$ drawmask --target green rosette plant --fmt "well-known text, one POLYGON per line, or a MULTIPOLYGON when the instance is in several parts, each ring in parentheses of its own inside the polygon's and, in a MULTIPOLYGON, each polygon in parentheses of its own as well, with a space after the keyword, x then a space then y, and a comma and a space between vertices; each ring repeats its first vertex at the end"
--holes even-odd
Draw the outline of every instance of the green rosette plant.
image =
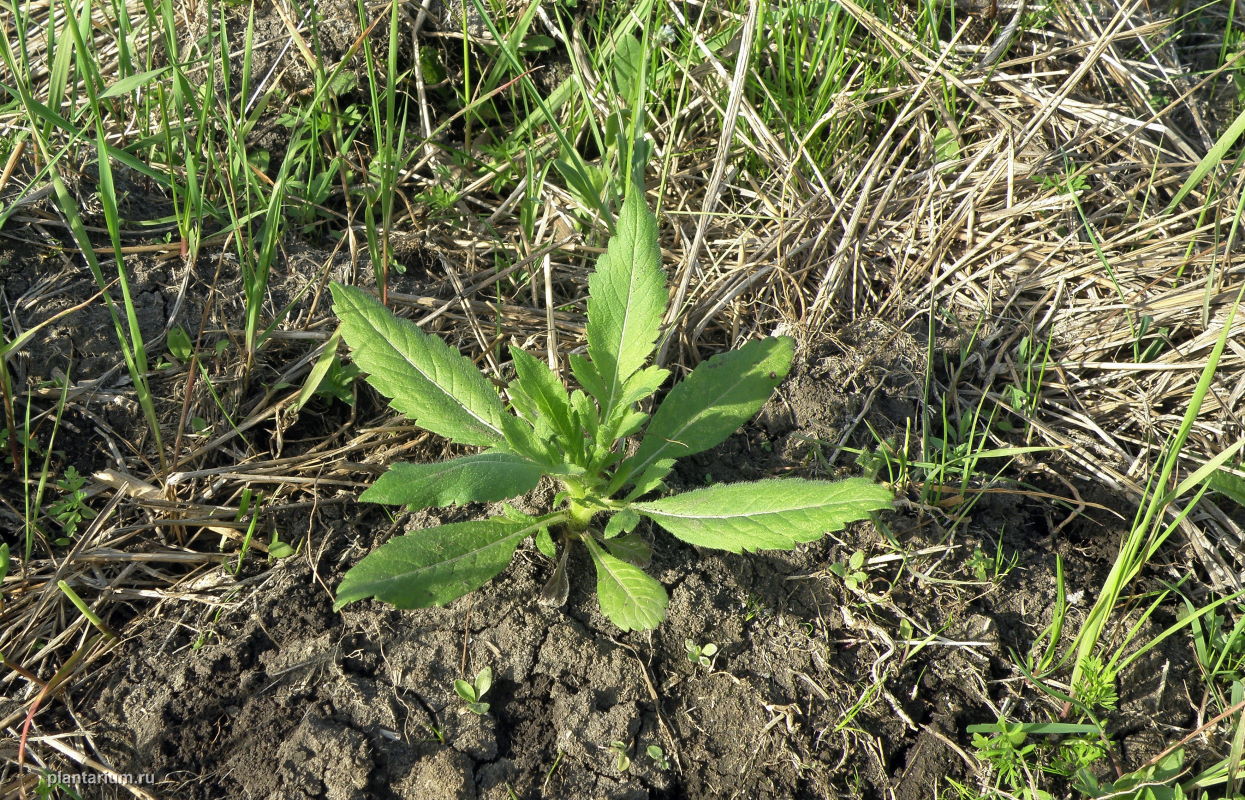
POLYGON ((507 500, 532 490, 545 475, 562 485, 551 512, 534 516, 507 507, 504 516, 435 526, 395 537, 349 569, 337 590, 335 609, 371 596, 402 609, 443 605, 483 585, 507 567, 518 545, 528 538, 557 565, 540 598, 554 605, 565 601, 568 587, 567 552, 582 544, 595 567, 600 610, 622 630, 654 629, 664 618, 669 597, 662 585, 643 570, 652 552, 636 526, 645 517, 685 543, 738 553, 769 549, 788 550, 892 505, 892 493, 884 486, 858 477, 835 482, 792 478, 715 485, 656 499, 641 500, 660 488, 677 459, 716 447, 756 413, 789 372, 794 342, 784 335, 757 340, 705 360, 669 391, 650 415, 639 408, 668 379, 670 371, 650 364, 669 299, 658 243, 657 224, 637 188, 632 190, 621 208, 615 231, 589 280, 585 355, 570 355, 569 369, 579 387, 572 391, 546 363, 517 347, 510 348, 515 376, 502 395, 469 359, 409 321, 398 317, 362 290, 334 283, 331 289, 342 335, 368 382, 422 428, 482 452, 431 464, 396 463, 359 497, 363 501, 422 508, 507 500))

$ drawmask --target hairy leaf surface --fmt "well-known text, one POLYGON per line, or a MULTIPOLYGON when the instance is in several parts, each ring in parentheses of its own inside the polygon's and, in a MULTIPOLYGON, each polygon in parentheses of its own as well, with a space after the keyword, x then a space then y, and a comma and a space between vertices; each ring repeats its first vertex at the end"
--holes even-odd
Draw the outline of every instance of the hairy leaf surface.
POLYGON ((793 355, 793 341, 786 336, 750 341, 739 349, 716 355, 701 364, 669 392, 654 414, 638 450, 622 467, 616 489, 633 475, 641 474, 653 464, 666 459, 676 459, 712 448, 726 439, 757 412, 789 372, 793 355))
POLYGON ((331 285, 335 311, 341 321, 341 330, 356 363, 368 373, 368 382, 391 400, 391 406, 428 430, 460 443, 481 446, 491 446, 503 443, 502 418, 506 413, 499 396, 489 381, 469 360, 437 337, 427 334, 412 322, 398 317, 361 290, 335 283, 331 285))
POLYGON ((443 605, 481 586, 508 566, 518 542, 546 527, 541 521, 520 522, 500 519, 447 524, 409 533, 391 540, 365 557, 346 573, 339 587, 334 605, 335 610, 357 600, 373 597, 402 609, 443 605))
POLYGON ((648 503, 636 503, 630 507, 649 517, 678 538, 694 545, 737 553, 765 549, 791 549, 798 543, 816 540, 827 532, 842 529, 847 523, 865 518, 870 512, 889 508, 894 500, 890 489, 862 478, 853 478, 835 482, 800 479, 771 479, 745 483, 725 484, 695 490, 648 503))
POLYGON ((600 606, 603 613, 622 630, 647 630, 657 627, 664 618, 668 599, 666 591, 660 583, 637 567, 606 552, 588 535, 583 539, 593 560, 598 576, 597 589, 600 606))
POLYGON ((487 452, 430 464, 395 463, 369 488, 360 495, 360 501, 398 505, 410 505, 420 508, 436 507, 473 502, 493 502, 517 496, 533 489, 543 473, 540 466, 521 456, 499 452, 487 452))
POLYGON ((658 240, 656 220, 645 204, 642 188, 636 186, 629 191, 619 214, 615 231, 589 280, 587 339, 588 353, 600 384, 593 393, 601 407, 603 417, 609 417, 620 403, 626 380, 644 365, 656 346, 661 321, 668 299, 658 240))

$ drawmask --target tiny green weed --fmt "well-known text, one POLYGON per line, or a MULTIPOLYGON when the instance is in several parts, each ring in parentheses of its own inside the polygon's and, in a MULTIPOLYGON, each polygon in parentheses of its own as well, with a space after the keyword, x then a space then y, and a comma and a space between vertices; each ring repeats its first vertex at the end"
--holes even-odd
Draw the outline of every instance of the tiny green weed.
POLYGON ((56 540, 57 545, 66 545, 77 533, 79 525, 96 517, 96 512, 86 505, 85 477, 79 474, 75 467, 69 465, 62 477, 55 482, 55 487, 65 494, 48 508, 48 515, 60 524, 64 536, 56 540))
POLYGON ((690 662, 711 669, 714 665, 719 649, 717 645, 711 642, 703 645, 697 645, 691 638, 685 641, 685 648, 687 657, 690 662))
POLYGON ((481 700, 492 686, 493 674, 491 667, 484 667, 476 675, 471 683, 461 679, 456 679, 453 684, 456 692, 467 704, 465 709, 477 715, 487 714, 490 708, 490 704, 481 700))
POLYGON ((846 562, 835 562, 829 565, 829 570, 843 581, 848 590, 854 592, 860 591, 868 580, 867 574, 863 569, 865 561, 865 554, 860 550, 855 550, 846 562))

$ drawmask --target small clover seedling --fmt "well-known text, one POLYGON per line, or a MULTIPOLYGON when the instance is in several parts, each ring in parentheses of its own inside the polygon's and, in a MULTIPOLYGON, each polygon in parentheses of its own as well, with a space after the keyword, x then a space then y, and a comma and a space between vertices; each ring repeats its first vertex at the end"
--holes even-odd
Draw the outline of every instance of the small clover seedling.
POLYGON ((716 447, 757 412, 790 371, 794 342, 784 335, 757 340, 707 359, 673 387, 650 415, 638 407, 664 384, 670 371, 648 363, 656 348, 668 298, 654 218, 636 188, 626 197, 613 235, 588 282, 586 355, 569 355, 569 370, 581 388, 571 390, 545 362, 516 347, 509 348, 515 375, 502 396, 470 360, 410 321, 399 318, 362 290, 337 284, 331 287, 342 336, 369 383, 422 428, 482 452, 431 464, 396 463, 359 497, 365 501, 423 508, 505 500, 531 491, 545 475, 562 486, 551 512, 535 517, 510 509, 501 517, 440 525, 394 538, 351 567, 338 587, 335 608, 372 596, 402 609, 443 605, 483 585, 507 566, 519 544, 529 538, 557 565, 539 600, 557 606, 567 598, 567 551, 583 545, 595 568, 600 610, 622 630, 653 629, 665 618, 668 596, 663 586, 643 571, 651 550, 636 528, 643 516, 686 543, 738 553, 795 547, 892 505, 890 490, 863 478, 832 482, 791 478, 709 486, 663 498, 640 501, 659 489, 677 459, 716 447))
POLYGON ((472 683, 460 679, 454 680, 454 687, 457 694, 467 702, 467 710, 478 715, 485 715, 489 710, 490 704, 481 700, 491 687, 493 678, 492 668, 485 667, 477 673, 472 683))
POLYGON ((661 746, 655 745, 649 745, 646 749, 646 753, 657 765, 662 770, 670 770, 670 763, 661 746))

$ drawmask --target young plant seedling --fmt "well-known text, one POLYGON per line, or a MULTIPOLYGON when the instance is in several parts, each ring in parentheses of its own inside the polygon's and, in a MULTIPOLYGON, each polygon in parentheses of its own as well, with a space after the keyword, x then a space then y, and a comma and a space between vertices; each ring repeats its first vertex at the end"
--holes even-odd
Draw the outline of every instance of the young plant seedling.
POLYGON ((493 675, 491 667, 485 667, 477 673, 472 683, 459 679, 454 680, 454 687, 456 692, 467 704, 467 710, 478 715, 485 715, 489 710, 490 704, 482 701, 483 696, 488 692, 492 685, 493 675))
POLYGON ((616 740, 610 743, 609 748, 615 755, 615 761, 614 766, 617 771, 622 772, 628 771, 631 765, 631 760, 628 754, 628 747, 624 742, 616 740))
POLYGON ((402 609, 443 605, 483 585, 507 566, 518 545, 529 537, 557 566, 540 599, 558 605, 567 597, 567 550, 582 545, 595 566, 600 610, 622 630, 654 629, 664 618, 669 597, 662 585, 643 571, 651 550, 635 529, 643 516, 686 543, 738 553, 794 547, 892 505, 889 489, 860 477, 834 482, 793 478, 713 485, 660 499, 640 500, 659 489, 677 459, 717 446, 757 412, 790 371, 793 341, 783 336, 759 339, 704 361, 668 392, 650 416, 637 407, 663 385, 670 371, 647 363, 655 350, 668 300, 654 217, 635 188, 625 200, 613 235, 588 282, 587 355, 570 355, 569 369, 581 388, 569 392, 562 379, 539 358, 511 346, 514 375, 503 397, 470 360, 409 321, 399 318, 362 290, 333 283, 331 289, 342 335, 368 382, 423 428, 481 452, 432 464, 396 463, 360 496, 360 500, 421 508, 505 500, 531 491, 544 475, 561 484, 554 511, 534 517, 509 508, 503 517, 441 525, 395 537, 349 569, 337 590, 335 608, 372 596, 402 609))
POLYGON ((685 648, 688 660, 692 663, 708 668, 712 668, 715 659, 718 652, 718 646, 714 643, 710 642, 702 646, 697 644, 691 639, 685 639, 685 648))
POLYGON ((858 591, 866 583, 868 576, 863 570, 865 558, 864 553, 860 550, 855 550, 846 563, 838 562, 832 563, 829 567, 830 571, 843 580, 849 591, 858 591))

